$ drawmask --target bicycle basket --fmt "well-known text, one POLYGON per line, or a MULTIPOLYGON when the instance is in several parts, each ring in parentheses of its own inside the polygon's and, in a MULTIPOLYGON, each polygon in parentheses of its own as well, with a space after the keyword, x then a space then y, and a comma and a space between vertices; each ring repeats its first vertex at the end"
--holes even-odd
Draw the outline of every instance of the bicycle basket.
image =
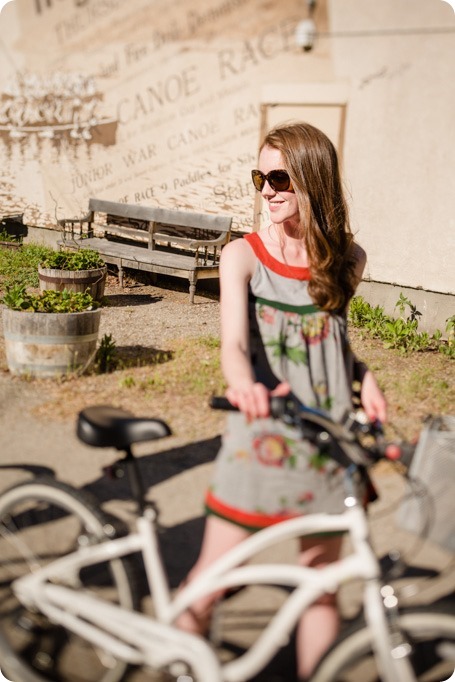
POLYGON ((406 530, 426 537, 451 552, 455 552, 455 509, 453 503, 453 481, 455 477, 455 416, 443 416, 441 417, 431 417, 425 422, 409 471, 409 477, 417 482, 413 489, 400 506, 397 517, 397 525, 406 530))

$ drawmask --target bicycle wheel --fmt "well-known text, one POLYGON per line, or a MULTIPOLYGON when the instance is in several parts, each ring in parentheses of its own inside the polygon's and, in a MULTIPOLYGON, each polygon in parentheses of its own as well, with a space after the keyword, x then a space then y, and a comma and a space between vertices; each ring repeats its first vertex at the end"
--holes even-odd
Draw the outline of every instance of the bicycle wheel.
MULTIPOLYGON (((433 605, 404 609, 399 618, 399 625, 413 649, 410 660, 418 682, 440 682, 451 677, 455 667, 455 618, 453 604, 447 600, 433 605)), ((359 619, 338 639, 319 664, 311 679, 314 682, 378 682, 380 679, 372 651, 372 641, 371 634, 363 619, 359 619)))
MULTIPOLYGON (((107 516, 100 512, 92 498, 54 479, 42 478, 19 484, 0 495, 0 669, 15 682, 41 682, 48 679, 57 682, 118 682, 124 675, 128 665, 99 650, 61 626, 53 624, 41 614, 27 609, 17 599, 11 588, 12 581, 74 550, 83 543, 94 543, 105 539, 114 530, 107 516)), ((114 560, 83 569, 77 577, 81 589, 94 591, 105 599, 128 608, 136 607, 137 601, 129 573, 129 565, 123 560, 114 560)))

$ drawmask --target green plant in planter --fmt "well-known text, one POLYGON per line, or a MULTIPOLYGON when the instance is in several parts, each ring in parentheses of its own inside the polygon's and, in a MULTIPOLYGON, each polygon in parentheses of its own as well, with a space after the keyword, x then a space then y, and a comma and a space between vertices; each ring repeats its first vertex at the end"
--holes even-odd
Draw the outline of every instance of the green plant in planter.
POLYGON ((2 242, 6 242, 19 243, 19 240, 13 235, 9 234, 6 230, 7 229, 0 229, 0 241, 2 242))
POLYGON ((29 312, 50 313, 70 313, 94 310, 99 307, 99 303, 87 292, 76 292, 65 290, 61 291, 45 290, 38 294, 28 293, 23 285, 14 285, 7 288, 2 301, 6 306, 12 310, 29 312))
POLYGON ((105 263, 96 251, 89 249, 80 249, 77 251, 54 251, 45 257, 40 265, 44 268, 75 271, 96 269, 104 267, 105 263))

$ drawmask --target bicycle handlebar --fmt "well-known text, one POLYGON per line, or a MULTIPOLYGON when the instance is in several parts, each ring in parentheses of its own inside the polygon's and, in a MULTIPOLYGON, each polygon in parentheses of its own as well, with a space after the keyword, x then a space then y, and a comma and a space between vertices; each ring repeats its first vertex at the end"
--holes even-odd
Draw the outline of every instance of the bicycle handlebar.
MULTIPOLYGON (((408 469, 412 460, 416 446, 406 442, 396 443, 384 441, 380 424, 371 422, 363 423, 358 422, 350 416, 345 423, 337 423, 330 419, 326 414, 304 406, 294 398, 289 397, 270 397, 270 410, 271 416, 297 428, 300 432, 302 437, 309 440, 326 451, 343 466, 347 467, 352 463, 368 467, 380 460, 387 459, 394 461, 399 461, 408 469), (360 442, 358 432, 372 436, 374 441, 373 445, 366 445, 360 442)), ((212 409, 232 411, 238 411, 238 408, 231 404, 228 399, 222 396, 215 396, 211 398, 210 405, 212 409)))

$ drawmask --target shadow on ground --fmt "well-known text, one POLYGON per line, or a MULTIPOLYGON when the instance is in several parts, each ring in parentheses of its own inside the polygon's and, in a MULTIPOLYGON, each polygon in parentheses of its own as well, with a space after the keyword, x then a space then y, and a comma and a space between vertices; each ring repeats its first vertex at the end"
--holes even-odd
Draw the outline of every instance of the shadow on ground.
POLYGON ((115 368, 120 368, 146 366, 153 366, 167 362, 172 360, 174 356, 174 351, 159 349, 153 347, 137 345, 130 345, 126 346, 116 346, 113 361, 115 368))
POLYGON ((145 305, 162 301, 165 296, 158 295, 154 296, 149 294, 140 294, 122 293, 120 294, 111 294, 103 296, 103 304, 109 307, 123 307, 145 305))
MULTIPOLYGON (((194 467, 213 461, 220 446, 220 437, 199 441, 151 455, 142 456, 137 459, 145 488, 149 490, 155 486, 194 467)), ((159 537, 161 550, 171 587, 176 587, 186 575, 196 560, 199 551, 204 525, 204 517, 201 516, 180 524, 160 529, 159 537)), ((84 487, 83 490, 96 497, 99 503, 103 504, 114 500, 125 501, 132 499, 127 478, 113 479, 107 473, 84 487)), ((146 591, 145 574, 140 572, 144 577, 140 584, 141 592, 146 591)))

